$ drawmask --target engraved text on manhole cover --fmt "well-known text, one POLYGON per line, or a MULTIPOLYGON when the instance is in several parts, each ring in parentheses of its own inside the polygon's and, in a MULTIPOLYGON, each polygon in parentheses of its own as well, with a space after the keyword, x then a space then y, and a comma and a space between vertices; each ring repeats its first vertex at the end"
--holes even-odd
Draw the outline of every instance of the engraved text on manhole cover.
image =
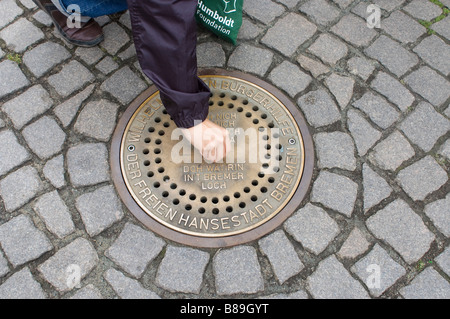
POLYGON ((119 194, 124 187, 128 192, 126 202, 132 202, 131 212, 139 210, 138 218, 152 221, 146 225, 171 239, 188 244, 207 247, 215 247, 231 245, 256 238, 278 225, 261 227, 275 219, 278 224, 288 217, 300 203, 306 191, 298 189, 303 180, 302 188, 308 188, 313 163, 310 136, 301 116, 291 104, 289 109, 280 99, 280 92, 274 88, 270 91, 258 84, 247 76, 240 76, 236 72, 231 75, 220 74, 207 74, 200 77, 211 88, 209 119, 229 131, 232 144, 231 151, 222 163, 207 163, 201 156, 183 137, 165 110, 157 91, 150 92, 139 100, 135 106, 123 116, 127 121, 120 130, 120 143, 112 147, 112 165, 120 165, 120 175, 114 177, 116 184, 120 183, 119 194), (290 211, 276 218, 292 201, 290 211))

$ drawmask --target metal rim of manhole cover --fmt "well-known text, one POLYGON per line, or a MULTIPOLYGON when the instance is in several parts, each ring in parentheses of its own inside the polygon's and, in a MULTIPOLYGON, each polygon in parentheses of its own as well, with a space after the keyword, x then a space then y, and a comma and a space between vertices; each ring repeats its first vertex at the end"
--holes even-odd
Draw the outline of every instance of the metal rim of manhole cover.
POLYGON ((218 69, 205 69, 200 72, 200 78, 211 88, 209 119, 228 130, 232 141, 232 150, 222 163, 207 163, 195 149, 185 140, 163 106, 157 89, 153 86, 141 94, 126 110, 119 121, 112 139, 111 150, 111 166, 113 181, 122 200, 135 217, 151 230, 163 237, 185 245, 207 248, 228 247, 253 241, 276 229, 299 207, 310 186, 314 164, 313 142, 305 120, 295 105, 277 88, 253 76, 241 72, 218 69))

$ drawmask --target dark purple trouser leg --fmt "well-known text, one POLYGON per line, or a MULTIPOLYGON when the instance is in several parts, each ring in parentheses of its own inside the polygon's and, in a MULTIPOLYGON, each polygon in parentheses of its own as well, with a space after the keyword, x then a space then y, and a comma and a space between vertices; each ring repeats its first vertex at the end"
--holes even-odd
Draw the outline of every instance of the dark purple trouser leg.
POLYGON ((196 53, 197 35, 196 22, 194 16, 198 0, 127 0, 132 22, 133 36, 138 58, 143 71, 154 83, 160 90, 162 102, 178 127, 187 128, 194 126, 195 121, 202 121, 206 119, 208 114, 208 103, 210 92, 208 87, 197 77, 197 62, 196 53))

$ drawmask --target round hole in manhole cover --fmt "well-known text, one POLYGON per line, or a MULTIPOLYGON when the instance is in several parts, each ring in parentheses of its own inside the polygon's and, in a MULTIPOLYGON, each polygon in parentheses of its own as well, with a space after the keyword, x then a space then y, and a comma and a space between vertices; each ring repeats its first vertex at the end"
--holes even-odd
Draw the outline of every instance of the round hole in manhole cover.
POLYGON ((177 242, 191 246, 214 248, 231 246, 255 240, 279 227, 299 206, 307 192, 311 181, 314 163, 313 143, 306 122, 294 104, 275 87, 253 76, 235 71, 209 69, 201 71, 200 78, 211 88, 209 119, 229 131, 232 143, 232 150, 222 163, 206 163, 195 149, 185 140, 164 108, 155 87, 151 87, 139 96, 123 114, 113 136, 111 150, 111 166, 114 183, 122 200, 136 218, 157 234, 177 242))

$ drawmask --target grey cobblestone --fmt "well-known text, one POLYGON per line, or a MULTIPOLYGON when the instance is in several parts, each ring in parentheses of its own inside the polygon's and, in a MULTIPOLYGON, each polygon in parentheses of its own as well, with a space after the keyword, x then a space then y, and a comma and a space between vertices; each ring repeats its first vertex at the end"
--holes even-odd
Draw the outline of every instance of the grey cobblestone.
POLYGON ((53 22, 49 15, 47 14, 43 11, 39 10, 33 15, 33 19, 45 26, 49 27, 51 26, 53 22))
POLYGON ((0 250, 0 278, 7 274, 10 270, 8 264, 8 263, 2 252, 0 250))
POLYGON ((59 73, 52 75, 48 78, 48 82, 61 96, 66 97, 82 87, 87 83, 95 79, 91 72, 80 63, 77 61, 73 60, 63 67, 63 69, 59 73))
POLYGON ((3 104, 2 109, 9 117, 14 124, 15 128, 20 129, 32 119, 48 110, 54 104, 48 93, 41 85, 34 85, 23 93, 3 104))
POLYGON ((371 86, 380 93, 385 96, 398 107, 401 111, 406 111, 409 106, 416 100, 409 90, 398 81, 389 75, 381 71, 372 82, 371 86))
POLYGON ((448 0, 441 0, 442 5, 443 4, 448 8, 450 8, 450 1, 448 0))
POLYGON ((450 118, 450 107, 447 107, 444 113, 446 116, 450 118))
POLYGON ((329 208, 333 209, 349 217, 352 215, 354 204, 356 200, 358 187, 357 184, 347 177, 326 171, 322 171, 314 183, 312 193, 311 200, 322 204, 329 208))
POLYGON ((73 97, 58 105, 52 110, 58 118, 62 123, 63 127, 69 126, 72 121, 77 113, 83 102, 90 96, 94 89, 94 85, 92 84, 73 97))
POLYGON ((331 28, 331 31, 341 37, 345 40, 351 43, 356 46, 367 46, 378 33, 373 29, 367 28, 366 22, 355 15, 350 14, 344 16, 338 23, 331 28))
POLYGON ((8 172, 15 167, 19 166, 28 159, 30 158, 30 154, 28 152, 23 146, 19 144, 17 138, 12 131, 8 130, 0 131, 0 146, 1 144, 0 153, 0 176, 8 172))
POLYGON ((427 152, 431 150, 439 138, 450 130, 450 121, 436 111, 432 106, 424 102, 418 105, 415 111, 408 116, 400 125, 400 128, 411 141, 427 152), (428 134, 420 134, 424 132, 428 134))
POLYGON ((450 26, 450 18, 448 15, 447 17, 436 23, 432 25, 432 29, 438 33, 439 34, 443 36, 448 40, 450 39, 450 30, 449 32, 450 26))
POLYGON ((69 52, 62 46, 56 43, 52 42, 46 42, 37 46, 31 50, 26 52, 23 57, 23 61, 28 68, 36 77, 40 77, 50 70, 54 68, 58 64, 67 59, 71 56, 69 52))
POLYGON ((382 97, 371 92, 367 92, 362 98, 353 103, 353 107, 354 106, 360 109, 368 115, 373 122, 383 129, 387 129, 389 127, 399 119, 400 115, 398 111, 393 107, 384 99, 382 97))
POLYGON ((225 53, 223 49, 219 44, 213 42, 209 42, 198 45, 197 49, 198 65, 200 67, 223 67, 225 63, 226 59, 225 53))
POLYGON ((215 275, 216 290, 219 295, 229 295, 239 293, 249 294, 264 290, 264 284, 255 249, 249 246, 238 246, 233 248, 219 251, 214 257, 213 262, 214 273, 215 275))
POLYGON ((316 22, 321 25, 325 26, 329 24, 338 17, 340 12, 338 8, 330 4, 324 0, 311 0, 300 6, 300 11, 304 13, 311 18, 316 22))
POLYGON ((450 214, 448 214, 448 209, 450 206, 450 195, 447 195, 445 199, 438 200, 426 205, 424 211, 427 216, 433 221, 435 226, 446 236, 449 237, 450 235, 450 214))
POLYGON ((123 14, 122 14, 119 20, 120 23, 125 26, 129 29, 131 30, 132 28, 131 23, 131 19, 130 15, 128 11, 127 11, 123 14))
POLYGON ((400 292, 406 299, 450 299, 450 284, 437 273, 434 269, 429 267, 417 276, 411 283, 411 284, 403 288, 400 292))
POLYGON ((399 278, 406 274, 406 270, 391 258, 383 248, 377 244, 374 247, 369 254, 357 262, 351 269, 362 281, 368 285, 371 294, 378 297, 387 289, 393 285, 399 278), (380 278, 379 283, 370 278, 374 271, 370 266, 376 265, 380 271, 380 278))
POLYGON ((114 189, 110 186, 106 186, 99 188, 93 192, 82 195, 76 199, 76 207, 80 214, 87 232, 90 236, 94 236, 100 233, 114 223, 123 218, 123 212, 119 200, 115 194, 114 189))
POLYGON ((409 207, 407 203, 400 199, 398 199, 386 207, 370 217, 366 223, 371 232, 377 237, 389 243, 395 250, 402 255, 406 262, 411 263, 419 260, 430 247, 431 243, 436 237, 428 230, 419 216, 409 207))
POLYGON ((106 281, 111 285, 116 293, 123 299, 160 299, 160 297, 155 293, 142 287, 142 285, 137 281, 133 279, 127 277, 120 272, 114 269, 110 269, 105 272, 104 276, 106 281))
POLYGON ((243 7, 244 12, 253 18, 258 20, 265 24, 268 24, 283 13, 286 12, 282 5, 273 2, 269 0, 249 0, 244 2, 243 7))
POLYGON ((27 126, 23 129, 22 133, 28 145, 34 153, 42 159, 47 159, 60 152, 66 139, 66 134, 59 126, 54 119, 47 116, 44 116, 35 122, 27 126), (42 140, 42 136, 46 136, 46 138, 42 140))
POLYGON ((71 290, 74 286, 70 276, 76 269, 79 273, 80 279, 81 280, 91 272, 98 263, 99 261, 98 255, 91 243, 86 239, 79 237, 66 246, 60 249, 51 257, 39 266, 38 269, 42 276, 59 291, 66 291, 71 290))
POLYGON ((379 6, 383 9, 388 11, 392 11, 394 9, 398 7, 406 1, 404 0, 374 0, 373 2, 379 6))
POLYGON ((353 90, 355 82, 351 77, 343 76, 333 73, 325 81, 325 83, 335 97, 341 109, 344 109, 350 101, 353 95, 353 90))
POLYGON ((304 267, 304 265, 299 258, 294 248, 282 230, 280 230, 260 240, 259 241, 259 245, 263 254, 267 256, 278 280, 282 284, 287 280, 301 271, 304 267))
POLYGON ((268 78, 275 84, 279 87, 283 89, 292 97, 304 90, 305 90, 312 80, 310 76, 301 71, 297 66, 289 62, 285 61, 273 70, 270 74, 268 78))
POLYGON ((156 284, 161 287, 169 291, 175 292, 194 293, 199 293, 201 288, 205 268, 210 258, 208 253, 196 249, 180 247, 168 246, 165 252, 164 258, 159 267, 156 279, 156 284), (183 272, 179 270, 183 268, 183 272))
POLYGON ((26 267, 20 271, 14 274, 3 283, 0 287, 0 299, 46 299, 45 294, 40 284, 33 278, 32 274, 29 269, 26 267))
POLYGON ((343 9, 347 8, 352 2, 352 0, 333 0, 333 2, 337 4, 343 9))
POLYGON ((7 27, 0 31, 0 37, 5 41, 8 48, 14 51, 19 53, 24 51, 31 45, 44 38, 44 33, 38 28, 25 18, 21 18, 15 22, 7 27))
POLYGON ((31 166, 25 166, 1 179, 0 182, 0 194, 4 202, 6 210, 10 212, 19 208, 25 204, 37 194, 42 187, 42 182, 35 168, 31 166))
POLYGON ((347 114, 348 118, 348 124, 349 130, 355 142, 356 147, 360 156, 364 156, 367 152, 381 137, 381 132, 372 127, 364 118, 361 114, 354 110, 350 109, 347 114))
POLYGON ((118 68, 120 66, 109 56, 108 56, 104 58, 95 66, 97 70, 98 70, 104 74, 106 75, 109 74, 118 68))
POLYGON ((248 40, 256 38, 263 30, 264 29, 260 27, 247 18, 243 17, 243 20, 241 28, 238 34, 238 40, 248 40))
POLYGON ((118 70, 101 85, 101 90, 108 92, 124 104, 131 102, 140 93, 146 88, 146 84, 127 66, 118 70))
POLYGON ((262 76, 266 73, 272 62, 273 57, 273 53, 268 50, 259 48, 251 45, 245 44, 241 44, 234 50, 233 54, 229 57, 228 65, 234 68, 243 70, 250 73, 254 73, 258 75, 262 76))
POLYGON ((337 298, 338 299, 366 299, 370 297, 359 282, 353 278, 338 260, 332 255, 320 263, 316 270, 307 280, 310 288, 309 290, 314 298, 321 299, 337 298))
POLYGON ((435 71, 428 67, 423 67, 409 75, 405 78, 405 82, 416 92, 422 96, 434 105, 438 106, 445 102, 450 96, 450 82, 441 76, 435 71))
POLYGON ((56 188, 61 188, 66 185, 66 183, 64 173, 64 155, 60 155, 48 161, 45 165, 43 169, 43 173, 46 179, 48 179, 52 185, 56 188))
POLYGON ((2 28, 7 25, 11 22, 18 16, 23 13, 23 10, 18 6, 14 0, 5 0, 0 2, 0 28, 2 28))
POLYGON ((403 75, 410 69, 416 65, 419 61, 416 55, 405 49, 400 44, 393 40, 387 37, 382 35, 369 47, 365 51, 366 54, 375 59, 376 59, 391 71, 399 77, 403 75))
POLYGON ((437 262, 440 268, 448 275, 450 274, 450 249, 448 248, 446 248, 444 252, 439 255, 436 259, 437 262))
POLYGON ((86 63, 91 65, 97 62, 103 57, 105 53, 98 47, 88 47, 90 48, 82 47, 78 47, 75 51, 75 55, 80 57, 86 63))
POLYGON ((60 238, 63 238, 73 232, 75 229, 68 207, 66 205, 59 195, 56 190, 40 196, 34 206, 34 209, 38 215, 42 218, 48 230, 60 238))
POLYGON ((280 0, 279 3, 281 3, 292 9, 293 8, 299 3, 299 0, 280 0))
POLYGON ((26 86, 30 83, 29 81, 22 72, 16 63, 6 60, 0 63, 0 99, 7 95, 16 91, 26 86))
POLYGON ((352 57, 348 62, 348 69, 350 73, 356 75, 360 77, 364 80, 368 79, 375 69, 375 67, 374 63, 364 58, 360 57, 352 57))
POLYGON ((354 156, 355 151, 353 141, 351 137, 348 134, 340 132, 332 132, 330 133, 319 133, 314 136, 318 159, 318 166, 321 168, 331 168, 335 167, 352 171, 356 169, 356 160, 354 156))
POLYGON ((413 49, 417 54, 431 66, 444 74, 448 76, 450 73, 450 45, 448 45, 441 39, 437 35, 433 35, 426 38, 418 45, 413 49))
POLYGON ((46 252, 51 250, 53 246, 43 232, 35 227, 29 217, 21 215, 12 219, 6 223, 0 226, 0 243, 8 259, 15 268, 29 261, 36 259, 46 252))
POLYGON ((124 29, 114 22, 113 22, 103 27, 103 31, 105 39, 101 42, 100 46, 108 52, 109 54, 114 55, 124 46, 127 44, 130 39, 124 29))
POLYGON ((351 232, 349 236, 342 246, 337 255, 338 257, 343 258, 354 258, 366 252, 369 248, 370 244, 359 229, 355 227, 351 232))
POLYGON ((115 127, 117 112, 119 106, 106 100, 102 99, 102 100, 90 102, 84 106, 74 126, 75 130, 81 134, 91 137, 101 141, 107 142, 111 136, 115 127))
POLYGON ((395 11, 386 19, 384 19, 381 28, 387 33, 404 44, 414 42, 421 36, 426 33, 426 28, 405 14, 400 11, 395 11))
POLYGON ((426 156, 426 157, 402 170, 398 173, 397 180, 409 196, 415 200, 423 200, 427 195, 436 190, 446 183, 448 179, 448 175, 431 156, 426 156))
POLYGON ((310 92, 298 99, 298 104, 304 113, 309 124, 315 127, 319 127, 329 125, 334 123, 341 118, 339 111, 336 105, 333 101, 328 93, 323 89, 318 89, 320 90, 310 92))
POLYGON ((311 204, 308 204, 299 210, 291 217, 287 221, 284 226, 287 232, 303 245, 303 247, 317 255, 321 253, 339 233, 339 228, 336 222, 330 217, 327 214, 324 210, 311 204))
POLYGON ((369 155, 371 160, 375 163, 381 168, 387 170, 395 171, 401 164, 412 157, 415 153, 412 147, 403 135, 400 132, 396 131, 389 136, 384 140, 377 144, 374 149, 369 155))
POLYGON ((101 294, 97 288, 94 285, 90 284, 78 290, 70 299, 78 299, 85 300, 89 299, 90 300, 103 299, 102 295, 101 294))
POLYGON ((363 195, 364 201, 364 208, 365 212, 386 198, 391 194, 393 190, 385 180, 371 169, 367 164, 363 164, 363 185, 364 191, 363 195))
POLYGON ((36 4, 31 0, 19 0, 22 4, 23 5, 27 8, 30 9, 32 9, 36 7, 36 4))
POLYGON ((137 53, 135 47, 133 43, 131 43, 128 47, 127 49, 123 50, 117 55, 121 60, 126 60, 135 57, 137 53))
POLYGON ((448 159, 450 159, 450 139, 448 139, 441 147, 438 152, 438 154, 443 156, 447 158, 448 159))
POLYGON ((265 296, 261 299, 297 299, 295 300, 304 299, 308 299, 308 296, 306 292, 302 290, 300 290, 298 291, 293 293, 287 294, 273 294, 271 295, 265 296))
POLYGON ((278 21, 261 40, 266 45, 279 51, 286 56, 290 56, 295 53, 298 47, 310 38, 317 31, 317 27, 300 15, 292 13, 290 13, 278 21), (288 35, 285 32, 286 28, 292 30, 292 33, 288 35))
POLYGON ((105 253, 105 255, 127 272, 134 277, 139 278, 143 273, 148 265, 161 251, 165 245, 164 241, 158 238, 150 232, 142 229, 141 227, 128 223, 127 223, 117 239, 105 253), (132 253, 133 259, 129 258, 132 253))
POLYGON ((329 72, 329 68, 321 63, 304 55, 299 55, 297 59, 297 61, 301 66, 303 68, 311 73, 313 77, 317 77, 328 72, 329 72))
POLYGON ((110 180, 107 155, 107 150, 105 145, 101 143, 89 143, 87 144, 81 144, 70 148, 67 153, 67 166, 71 182, 75 187, 91 185, 97 184, 106 181, 110 180))
POLYGON ((369 15, 369 13, 367 13, 368 6, 369 4, 365 2, 361 2, 351 9, 351 12, 360 17, 364 19, 366 19, 369 15))
POLYGON ((321 34, 318 39, 307 49, 312 53, 318 57, 324 62, 329 64, 333 66, 342 58, 347 54, 348 50, 345 44, 334 37, 333 37, 328 34, 321 34))
POLYGON ((412 15, 417 18, 422 20, 426 20, 429 21, 438 16, 442 13, 442 10, 436 5, 430 2, 426 1, 417 0, 413 0, 411 3, 404 7, 404 10, 412 15))

